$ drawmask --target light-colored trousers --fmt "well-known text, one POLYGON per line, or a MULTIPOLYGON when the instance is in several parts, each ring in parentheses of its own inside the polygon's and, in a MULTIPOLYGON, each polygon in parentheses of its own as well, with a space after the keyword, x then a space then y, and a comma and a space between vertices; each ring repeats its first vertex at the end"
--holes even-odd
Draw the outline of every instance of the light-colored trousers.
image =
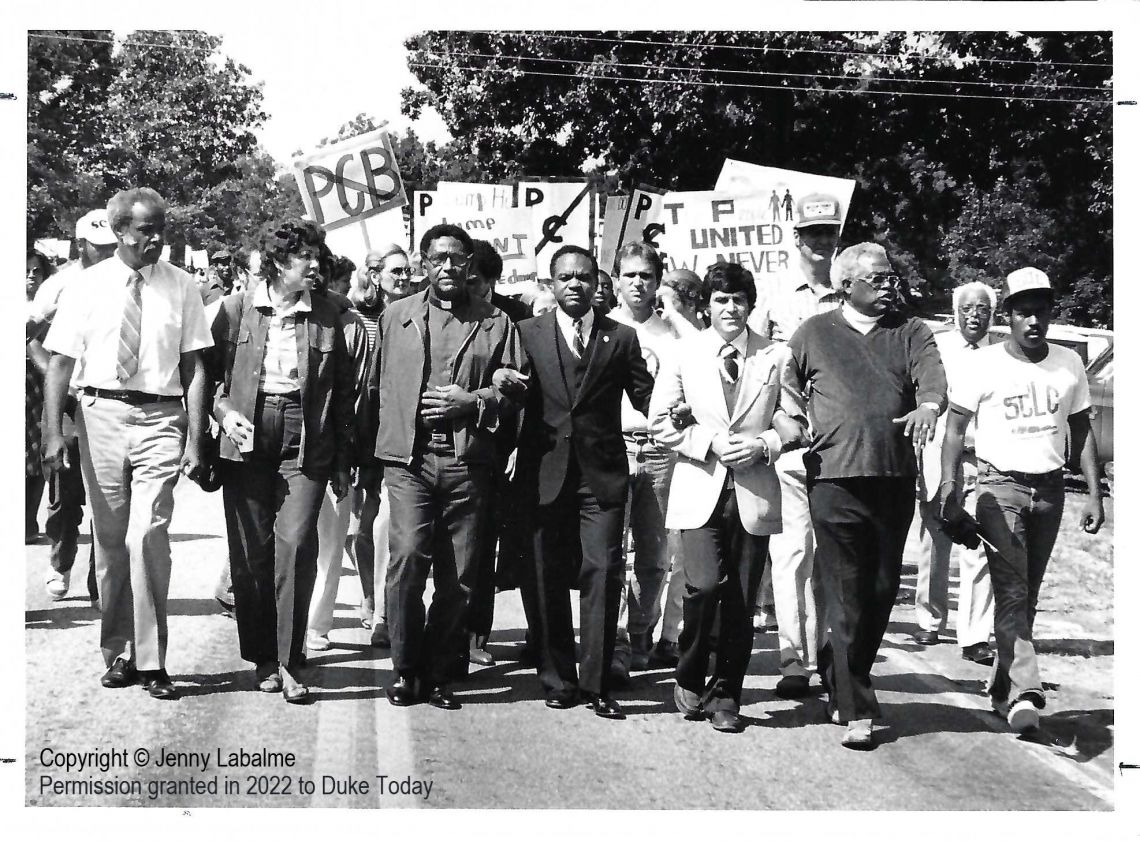
POLYGON ((336 598, 340 581, 344 551, 349 532, 353 494, 348 494, 338 503, 330 485, 326 488, 317 522, 318 542, 317 570, 313 593, 309 608, 307 627, 308 632, 317 635, 326 636, 332 628, 336 598))
POLYGON ((152 403, 135 406, 119 401, 81 394, 77 423, 79 435, 81 467, 91 507, 94 530, 96 573, 101 613, 101 652, 108 667, 117 658, 133 661, 137 669, 147 671, 164 670, 167 645, 167 601, 171 568, 169 529, 173 508, 173 497, 187 430, 187 416, 181 402, 152 403))
MULTIPOLYGON (((939 527, 935 503, 920 501, 918 524, 921 547, 919 557, 915 593, 916 622, 922 630, 946 632, 949 611, 949 576, 953 542, 939 527)), ((994 617, 993 592, 984 548, 980 546, 974 550, 963 548, 959 549, 959 598, 957 612, 957 642, 962 647, 988 642, 993 629, 994 617)), ((972 514, 976 505, 976 462, 972 456, 963 457, 961 483, 963 490, 963 507, 972 514)))
POLYGON ((778 629, 780 674, 809 676, 816 668, 823 616, 817 605, 823 605, 819 576, 814 571, 815 539, 809 511, 802 449, 779 456, 775 465, 781 488, 782 532, 771 536, 769 540, 772 585, 778 629))

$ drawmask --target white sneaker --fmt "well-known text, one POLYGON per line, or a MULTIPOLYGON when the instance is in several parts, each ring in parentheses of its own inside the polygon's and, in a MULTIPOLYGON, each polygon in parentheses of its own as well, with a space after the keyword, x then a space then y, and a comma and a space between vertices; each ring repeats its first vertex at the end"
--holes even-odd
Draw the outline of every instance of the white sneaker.
POLYGON ((306 648, 311 651, 325 651, 330 649, 331 644, 327 636, 310 631, 306 635, 306 648))
POLYGON ((1039 714, 1037 708, 1031 700, 1023 698, 1012 704, 1007 715, 1007 721, 1010 727, 1015 733, 1024 734, 1036 730, 1039 725, 1039 714))
POLYGON ((65 597, 69 589, 69 584, 70 572, 66 573, 60 573, 51 569, 45 581, 45 588, 48 594, 53 600, 57 601, 65 597))

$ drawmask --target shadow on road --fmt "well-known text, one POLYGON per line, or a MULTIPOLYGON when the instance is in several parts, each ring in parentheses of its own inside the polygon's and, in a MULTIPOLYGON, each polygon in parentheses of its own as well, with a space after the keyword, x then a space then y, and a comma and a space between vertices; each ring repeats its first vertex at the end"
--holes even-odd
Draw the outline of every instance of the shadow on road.
POLYGON ((1092 639, 1039 639, 1034 641, 1035 648, 1038 654, 1055 654, 1065 656, 1080 656, 1085 658, 1099 656, 1114 656, 1114 640, 1092 639))

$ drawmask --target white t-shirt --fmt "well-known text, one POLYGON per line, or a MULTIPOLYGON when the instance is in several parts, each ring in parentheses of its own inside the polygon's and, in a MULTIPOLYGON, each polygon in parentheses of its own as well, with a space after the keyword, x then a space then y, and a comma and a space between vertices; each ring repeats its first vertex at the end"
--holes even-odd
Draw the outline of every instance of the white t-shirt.
MULTIPOLYGON (((643 357, 651 376, 656 380, 659 372, 672 353, 679 337, 655 311, 643 322, 637 322, 618 307, 608 313, 609 317, 618 322, 632 327, 636 330, 643 357)), ((648 432, 648 418, 634 408, 627 395, 623 393, 622 400, 622 423, 623 433, 638 432, 648 432)))
POLYGON ((1082 361, 1074 351, 1050 343, 1047 357, 1037 364, 1013 357, 1002 342, 974 351, 958 377, 950 384, 950 402, 976 413, 977 425, 975 445, 976 456, 1001 470, 1031 473, 1044 473, 1063 467, 1068 429, 1068 417, 1091 406, 1088 382, 1082 361))

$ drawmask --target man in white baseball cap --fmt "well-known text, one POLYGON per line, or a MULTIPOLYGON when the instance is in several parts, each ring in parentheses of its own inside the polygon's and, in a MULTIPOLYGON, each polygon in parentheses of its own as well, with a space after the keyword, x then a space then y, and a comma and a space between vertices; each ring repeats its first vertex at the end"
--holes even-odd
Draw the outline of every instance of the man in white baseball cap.
POLYGON ((1078 458, 1089 492, 1078 520, 1083 531, 1094 535, 1104 522, 1096 444, 1090 425, 1090 393, 1084 366, 1076 352, 1046 341, 1055 294, 1046 273, 1030 266, 1010 273, 1005 280, 1002 302, 1011 330, 1006 341, 973 352, 967 370, 952 383, 942 461, 942 479, 936 499, 943 521, 952 527, 967 521, 960 504, 958 472, 966 427, 976 418, 974 445, 977 462, 977 528, 985 541, 994 596, 994 627, 998 651, 987 690, 994 710, 1005 717, 1013 731, 1023 733, 1036 729, 1047 698, 1035 655, 1033 629, 1038 596, 1060 526, 1065 502, 1064 466, 1078 458))
POLYGON ((112 255, 115 251, 116 241, 108 222, 105 210, 93 210, 81 217, 76 224, 75 238, 78 251, 78 259, 70 263, 43 283, 37 292, 33 302, 30 318, 39 324, 50 322, 58 305, 59 298, 66 286, 74 280, 82 270, 89 268, 112 255))

